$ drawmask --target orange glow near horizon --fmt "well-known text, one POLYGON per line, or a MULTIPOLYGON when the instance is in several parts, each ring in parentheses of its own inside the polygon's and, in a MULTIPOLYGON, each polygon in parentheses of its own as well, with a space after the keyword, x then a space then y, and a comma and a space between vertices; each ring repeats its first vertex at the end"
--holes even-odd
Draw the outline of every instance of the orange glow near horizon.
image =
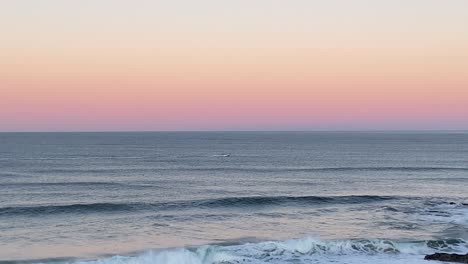
POLYGON ((466 2, 427 1, 422 10, 409 12, 416 5, 402 2, 389 11, 387 6, 369 1, 355 1, 371 5, 381 17, 369 16, 362 7, 340 14, 341 21, 317 14, 316 18, 310 19, 304 9, 314 13, 317 8, 336 17, 337 7, 315 5, 305 1, 294 1, 280 5, 277 1, 239 4, 233 12, 225 10, 222 4, 211 1, 201 1, 214 12, 206 14, 207 10, 181 10, 173 6, 153 6, 149 0, 141 7, 131 6, 130 2, 121 1, 106 14, 106 7, 86 1, 78 10, 56 1, 45 0, 39 11, 27 10, 20 4, 4 4, 5 16, 1 16, 2 24, 16 26, 3 28, 0 43, 0 131, 167 130, 209 130, 418 129, 468 129, 468 41, 467 18, 460 8, 468 8, 466 2), (147 8, 167 11, 171 15, 152 15, 147 8), (261 13, 260 3, 269 6, 269 13, 261 13), (225 18, 215 11, 227 12, 225 18), (235 10, 244 12, 238 18, 235 10))

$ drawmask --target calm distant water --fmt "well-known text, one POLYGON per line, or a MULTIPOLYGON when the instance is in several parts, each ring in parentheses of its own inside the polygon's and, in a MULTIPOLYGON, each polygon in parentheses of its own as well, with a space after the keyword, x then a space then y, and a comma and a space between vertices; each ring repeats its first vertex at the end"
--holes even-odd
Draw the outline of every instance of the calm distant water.
POLYGON ((0 261, 29 260, 33 262, 85 262, 97 260, 101 264, 124 263, 324 263, 427 263, 421 259, 423 254, 437 251, 468 252, 468 204, 468 161, 468 133, 415 133, 302 132, 162 133, 0 133, 0 261))

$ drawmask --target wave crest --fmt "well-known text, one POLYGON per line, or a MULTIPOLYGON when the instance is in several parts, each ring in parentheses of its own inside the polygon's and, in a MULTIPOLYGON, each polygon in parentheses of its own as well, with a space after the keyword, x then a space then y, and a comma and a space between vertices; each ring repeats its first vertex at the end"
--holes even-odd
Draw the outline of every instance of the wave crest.
POLYGON ((327 241, 307 237, 302 239, 279 241, 272 241, 225 246, 217 245, 209 245, 196 248, 185 248, 157 251, 150 251, 134 256, 118 256, 92 261, 85 261, 73 262, 77 264, 144 264, 148 263, 165 264, 226 264, 249 263, 283 263, 295 262, 302 263, 310 261, 320 263, 325 259, 330 263, 330 259, 338 259, 338 263, 347 263, 343 256, 352 257, 361 257, 368 260, 374 256, 384 256, 385 264, 388 260, 388 254, 392 255, 392 259, 404 256, 416 256, 416 259, 422 259, 421 255, 431 253, 435 251, 455 252, 467 242, 455 239, 412 242, 397 242, 389 240, 335 240, 327 241))
POLYGON ((326 204, 351 204, 375 202, 396 199, 399 197, 387 196, 380 196, 362 195, 360 196, 261 196, 239 197, 231 197, 190 201, 177 201, 162 203, 99 203, 81 204, 59 205, 45 205, 22 207, 23 206, 13 207, 6 207, 0 208, 0 216, 12 216, 17 215, 34 216, 69 213, 104 213, 130 211, 159 210, 168 210, 192 208, 206 209, 215 208, 236 208, 291 205, 300 206, 310 206, 326 204))

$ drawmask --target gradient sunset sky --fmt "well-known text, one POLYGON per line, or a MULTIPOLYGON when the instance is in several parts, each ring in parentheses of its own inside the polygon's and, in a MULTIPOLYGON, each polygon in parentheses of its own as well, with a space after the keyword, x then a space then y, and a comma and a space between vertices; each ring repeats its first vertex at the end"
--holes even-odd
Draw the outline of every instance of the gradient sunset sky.
POLYGON ((468 129, 468 0, 254 0, 172 0, 162 1, 126 0, 5 0, 0 3, 0 131, 221 130, 367 130, 468 129))

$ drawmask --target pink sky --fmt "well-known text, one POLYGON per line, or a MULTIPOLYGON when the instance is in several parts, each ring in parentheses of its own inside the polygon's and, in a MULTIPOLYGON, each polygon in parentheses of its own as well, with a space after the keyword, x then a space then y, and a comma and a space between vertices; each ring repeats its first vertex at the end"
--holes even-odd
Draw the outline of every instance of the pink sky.
POLYGON ((468 129, 468 1, 389 1, 385 4, 381 1, 329 1, 325 4, 312 1, 238 1, 234 4, 222 1, 175 1, 169 5, 150 1, 85 1, 20 1, 0 3, 0 131, 189 130, 208 130, 421 129, 468 129))

